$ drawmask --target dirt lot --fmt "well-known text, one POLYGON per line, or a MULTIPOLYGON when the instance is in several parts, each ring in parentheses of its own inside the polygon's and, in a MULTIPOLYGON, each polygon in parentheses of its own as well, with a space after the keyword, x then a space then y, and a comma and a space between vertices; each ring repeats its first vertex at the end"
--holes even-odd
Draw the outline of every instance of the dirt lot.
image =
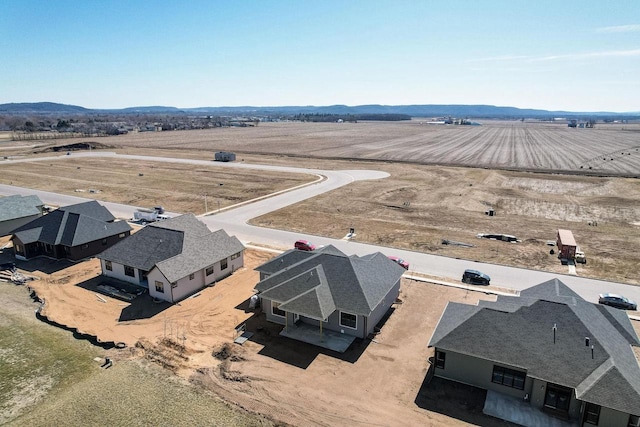
MULTIPOLYGON (((76 158, 72 156, 62 156, 62 160, 30 162, 26 168, 24 163, 1 164, 0 182, 59 193, 98 199, 104 201, 122 203, 135 206, 151 207, 161 204, 169 211, 199 214, 205 213, 205 208, 211 211, 302 184, 316 180, 317 176, 266 171, 255 172, 232 168, 221 169, 213 167, 112 158, 76 158)), ((204 160, 201 153, 193 152, 194 158, 204 160)))
MULTIPOLYGON (((339 354, 279 337, 279 326, 265 323, 264 315, 248 309, 248 299, 259 276, 252 268, 274 255, 270 253, 247 250, 244 268, 195 297, 174 305, 155 304, 145 295, 130 304, 96 293, 98 262, 92 260, 46 274, 36 269, 28 273, 42 278, 29 284, 46 302, 42 313, 58 323, 77 327, 83 332, 97 335, 103 341, 123 341, 129 345, 128 349, 111 351, 116 364, 132 359, 143 358, 154 362, 252 412, 258 412, 272 419, 296 425, 397 425, 400 419, 404 425, 461 425, 465 422, 484 425, 507 425, 481 414, 482 391, 468 392, 469 400, 451 399, 451 405, 432 406, 435 394, 444 392, 423 387, 432 352, 426 346, 433 330, 448 301, 475 303, 480 299, 495 299, 486 294, 404 280, 401 291, 402 304, 397 304, 375 341, 356 341, 347 353, 339 354), (243 347, 232 343, 236 326, 245 322, 254 335, 243 347)), ((52 262, 42 261, 41 270, 54 269, 52 262)))

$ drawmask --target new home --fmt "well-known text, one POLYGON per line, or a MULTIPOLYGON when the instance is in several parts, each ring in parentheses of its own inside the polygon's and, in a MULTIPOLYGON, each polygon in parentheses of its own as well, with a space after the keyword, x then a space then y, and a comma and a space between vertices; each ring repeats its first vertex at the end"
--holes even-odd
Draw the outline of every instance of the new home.
POLYGON ((433 375, 488 390, 488 394, 511 397, 517 402, 510 414, 529 408, 585 426, 595 425, 613 427, 638 426, 640 421, 640 369, 632 348, 640 343, 628 316, 624 311, 586 301, 556 278, 522 291, 520 297, 499 295, 496 302, 482 301, 477 305, 449 302, 429 342, 429 347, 435 347, 433 375))
POLYGON ((244 245, 234 236, 230 237, 223 229, 213 232, 192 214, 186 214, 159 222, 149 224, 128 238, 110 248, 99 255, 103 276, 113 278, 147 288, 153 298, 170 302, 176 302, 229 275, 244 265, 244 245))
POLYGON ((130 235, 131 227, 126 221, 118 221, 106 208, 95 201, 81 203, 63 207, 37 218, 13 231, 12 240, 16 259, 25 260, 38 256, 45 256, 57 259, 68 259, 74 261, 94 256, 115 244, 124 238, 130 235))
POLYGON ((364 338, 374 331, 375 327, 388 311, 399 295, 401 277, 405 270, 380 252, 360 257, 349 256, 331 245, 312 251, 290 250, 256 268, 262 280, 254 287, 260 298, 268 321, 285 325, 280 335, 339 351, 343 353, 356 338, 364 338))

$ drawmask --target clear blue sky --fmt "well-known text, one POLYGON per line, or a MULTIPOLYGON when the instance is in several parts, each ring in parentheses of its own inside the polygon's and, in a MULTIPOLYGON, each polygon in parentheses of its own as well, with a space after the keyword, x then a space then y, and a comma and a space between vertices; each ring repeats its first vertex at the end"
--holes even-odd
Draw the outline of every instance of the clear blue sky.
POLYGON ((640 0, 592 1, 507 0, 503 1, 401 1, 315 0, 175 1, 0 0, 0 103, 49 101, 99 108, 157 105, 181 107, 242 106, 401 104, 480 104, 577 111, 640 111, 640 0))

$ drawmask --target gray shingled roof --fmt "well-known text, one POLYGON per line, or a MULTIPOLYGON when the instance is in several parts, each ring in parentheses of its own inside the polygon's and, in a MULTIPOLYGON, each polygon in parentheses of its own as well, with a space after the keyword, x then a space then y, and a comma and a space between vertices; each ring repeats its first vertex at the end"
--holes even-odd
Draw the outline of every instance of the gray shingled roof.
POLYGON ((53 245, 61 245, 73 247, 102 239, 131 230, 130 225, 124 221, 113 221, 115 218, 106 208, 94 200, 76 205, 62 207, 48 214, 33 220, 15 230, 12 234, 26 244, 39 241, 53 245))
POLYGON ((577 398, 628 413, 640 413, 640 368, 631 346, 640 344, 627 315, 622 316, 614 309, 587 302, 555 278, 522 292, 520 297, 498 297, 496 303, 484 302, 477 306, 455 303, 449 303, 438 324, 429 343, 430 347, 453 351, 520 368, 527 371, 528 376, 551 382, 575 389, 577 398), (585 337, 589 337, 594 348, 593 359, 590 347, 585 346, 585 337), (556 341, 553 340, 553 329, 556 325, 556 341))
POLYGON ((299 251, 288 251, 255 270, 262 271, 274 271, 273 265, 281 265, 285 266, 257 284, 255 288, 265 298, 281 303, 284 310, 320 320, 326 319, 333 311, 338 310, 368 316, 389 292, 404 273, 404 269, 381 253, 372 254, 365 257, 347 256, 336 248, 330 245, 302 256, 299 251))
POLYGON ((0 198, 0 221, 6 221, 14 219, 22 218, 40 214, 43 203, 36 195, 23 196, 19 195, 14 195, 0 198))
POLYGON ((244 247, 240 241, 234 236, 230 236, 222 229, 204 236, 191 236, 185 233, 185 238, 183 242, 182 252, 174 257, 158 262, 156 266, 169 282, 174 282, 190 274, 203 269, 213 264, 229 257, 234 254, 243 251, 244 247))
POLYGON ((101 253, 98 258, 144 270, 149 272, 155 265, 170 282, 174 282, 178 280, 243 250, 244 246, 235 236, 231 237, 222 229, 212 233, 205 224, 200 221, 192 214, 186 214, 147 226, 101 253))
POLYGON ((315 253, 311 251, 304 251, 296 249, 291 249, 263 264, 262 264, 253 270, 270 275, 299 262, 315 255, 315 253))

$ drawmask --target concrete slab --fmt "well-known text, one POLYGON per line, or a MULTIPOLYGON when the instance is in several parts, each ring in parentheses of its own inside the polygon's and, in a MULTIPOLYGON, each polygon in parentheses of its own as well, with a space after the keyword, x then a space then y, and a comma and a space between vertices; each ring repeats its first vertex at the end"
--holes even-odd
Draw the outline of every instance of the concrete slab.
POLYGON ((280 335, 286 337, 342 353, 346 351, 351 344, 356 339, 353 336, 336 332, 329 330, 323 329, 321 335, 319 326, 311 325, 304 323, 299 323, 296 325, 289 325, 280 332, 280 335))
POLYGON ((488 390, 483 411, 485 414, 527 427, 578 427, 580 423, 576 422, 568 421, 549 416, 540 409, 532 406, 529 402, 510 396, 498 393, 494 391, 488 390))
POLYGON ((245 331, 242 335, 238 336, 234 341, 236 343, 242 345, 254 335, 254 333, 245 331))

